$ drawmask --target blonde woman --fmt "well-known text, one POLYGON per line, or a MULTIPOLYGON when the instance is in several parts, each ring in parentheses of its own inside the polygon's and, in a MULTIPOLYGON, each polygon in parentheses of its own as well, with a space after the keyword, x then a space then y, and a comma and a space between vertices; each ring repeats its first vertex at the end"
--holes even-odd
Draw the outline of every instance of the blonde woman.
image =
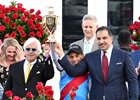
POLYGON ((12 64, 22 60, 23 58, 24 60, 24 53, 22 48, 16 39, 12 38, 9 38, 5 39, 0 48, 0 82, 4 88, 8 75, 8 72, 10 64, 12 64))

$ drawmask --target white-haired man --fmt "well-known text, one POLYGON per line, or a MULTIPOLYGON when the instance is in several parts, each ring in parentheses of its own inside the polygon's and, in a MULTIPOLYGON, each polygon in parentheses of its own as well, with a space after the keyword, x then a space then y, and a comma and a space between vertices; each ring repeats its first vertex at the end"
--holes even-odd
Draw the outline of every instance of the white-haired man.
POLYGON ((96 34, 95 33, 98 27, 97 20, 98 19, 94 16, 89 14, 85 14, 87 15, 84 15, 82 20, 82 24, 81 24, 84 35, 84 38, 75 42, 74 42, 70 45, 75 44, 79 45, 82 49, 84 54, 86 54, 92 51, 94 51, 98 49, 99 48, 97 44, 96 38, 96 34))
MULTIPOLYGON (((42 82, 45 86, 46 81, 54 77, 54 72, 53 65, 50 63, 44 63, 46 64, 40 63, 37 59, 38 55, 42 52, 40 43, 38 39, 34 38, 29 38, 25 43, 23 46, 23 47, 25 54, 25 60, 21 61, 11 65, 9 71, 9 76, 7 81, 6 86, 4 90, 6 92, 8 90, 13 90, 11 91, 15 94, 12 94, 18 96, 22 98, 26 96, 27 92, 32 92, 32 93, 35 97, 39 94, 38 93, 35 87, 37 84, 37 82, 42 82), (29 65, 30 63, 30 67, 29 65)), ((4 92, 3 99, 6 100, 7 98, 4 92)))

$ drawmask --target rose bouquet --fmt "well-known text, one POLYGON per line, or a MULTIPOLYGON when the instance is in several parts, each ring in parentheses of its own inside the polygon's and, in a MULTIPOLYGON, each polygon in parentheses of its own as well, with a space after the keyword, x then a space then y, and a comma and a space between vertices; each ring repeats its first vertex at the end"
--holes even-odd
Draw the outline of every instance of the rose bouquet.
POLYGON ((134 50, 138 50, 140 47, 140 18, 139 16, 138 21, 135 21, 133 25, 132 23, 129 27, 129 31, 130 30, 132 34, 131 35, 132 44, 130 44, 130 47, 134 50))
POLYGON ((37 10, 36 13, 34 9, 27 10, 26 7, 25 9, 21 3, 11 2, 11 5, 9 7, 5 7, 5 5, 0 4, 0 37, 3 41, 4 38, 12 37, 18 40, 19 43, 22 44, 30 37, 35 37, 39 39, 41 43, 44 43, 46 40, 48 36, 44 30, 46 28, 44 28, 42 19, 41 12, 40 10, 37 10))
POLYGON ((70 91, 69 95, 70 93, 70 100, 74 100, 75 95, 76 97, 76 92, 75 92, 78 88, 78 86, 74 85, 70 91))
POLYGON ((53 91, 51 86, 43 86, 43 83, 42 82, 38 82, 36 86, 36 90, 38 91, 38 95, 40 95, 38 97, 34 98, 33 94, 30 92, 27 93, 26 96, 27 97, 21 98, 17 96, 13 96, 13 94, 11 90, 6 91, 5 93, 9 100, 54 100, 53 97, 54 91, 53 91))

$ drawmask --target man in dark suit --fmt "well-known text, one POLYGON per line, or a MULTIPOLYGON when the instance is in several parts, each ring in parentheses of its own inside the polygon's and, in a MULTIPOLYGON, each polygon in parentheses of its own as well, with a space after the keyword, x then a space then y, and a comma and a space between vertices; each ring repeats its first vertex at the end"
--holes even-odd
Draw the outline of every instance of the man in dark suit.
POLYGON ((59 62, 69 76, 73 77, 88 72, 86 71, 90 71, 90 73, 92 80, 92 85, 90 93, 90 100, 138 100, 138 89, 137 76, 135 71, 134 66, 131 59, 130 58, 129 54, 127 52, 114 48, 112 44, 113 40, 113 36, 109 28, 104 26, 97 28, 96 35, 97 39, 97 43, 100 49, 96 51, 90 53, 86 55, 84 59, 76 66, 72 66, 69 62, 66 56, 63 57, 64 54, 62 50, 58 49, 61 47, 56 46, 55 49, 56 53, 58 54, 61 59, 59 62), (128 83, 128 89, 126 85, 126 84, 126 80, 128 83))
POLYGON ((81 24, 84 35, 84 38, 80 40, 76 41, 69 45, 75 44, 79 45, 82 49, 84 53, 85 54, 90 52, 93 51, 97 50, 99 48, 97 44, 96 38, 96 34, 95 33, 98 27, 97 20, 97 18, 96 17, 92 15, 87 14, 85 15, 84 16, 82 20, 82 26, 81 24))
POLYGON ((42 52, 40 42, 35 38, 29 38, 25 43, 23 47, 25 52, 25 60, 21 61, 11 65, 9 70, 9 74, 5 89, 4 90, 3 100, 6 100, 7 98, 5 94, 6 91, 8 90, 12 90, 14 96, 18 96, 22 98, 26 96, 27 92, 32 92, 32 93, 35 97, 39 94, 38 93, 36 89, 37 82, 42 82, 45 86, 46 81, 50 79, 54 76, 54 71, 52 63, 50 57, 45 61, 45 64, 41 63, 37 60, 38 55, 42 52), (28 68, 28 63, 30 63, 30 65, 28 68))

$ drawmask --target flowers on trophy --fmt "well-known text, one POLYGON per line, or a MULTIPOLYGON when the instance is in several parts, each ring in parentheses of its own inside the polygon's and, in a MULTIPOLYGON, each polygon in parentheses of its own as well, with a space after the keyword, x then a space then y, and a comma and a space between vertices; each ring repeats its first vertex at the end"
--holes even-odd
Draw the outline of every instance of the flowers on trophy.
POLYGON ((13 94, 11 90, 6 91, 5 93, 6 95, 9 99, 10 100, 54 100, 53 97, 54 91, 52 90, 52 86, 43 86, 43 83, 42 82, 38 82, 36 86, 36 90, 38 91, 38 95, 40 95, 38 97, 34 98, 33 94, 30 92, 27 93, 26 96, 27 97, 21 98, 17 96, 13 96, 13 94))
POLYGON ((20 44, 24 44, 25 41, 30 37, 35 37, 39 39, 42 44, 45 42, 48 36, 43 25, 43 17, 41 15, 41 11, 39 10, 38 9, 35 13, 35 9, 30 9, 28 10, 22 6, 24 5, 20 3, 17 3, 13 1, 7 8, 5 5, 0 4, 0 36, 2 40, 9 37, 13 37, 13 38, 17 39, 20 44))
POLYGON ((140 15, 137 22, 136 20, 133 25, 132 23, 129 27, 129 29, 131 32, 132 33, 131 36, 132 44, 131 42, 130 47, 134 50, 138 50, 140 47, 140 15))

